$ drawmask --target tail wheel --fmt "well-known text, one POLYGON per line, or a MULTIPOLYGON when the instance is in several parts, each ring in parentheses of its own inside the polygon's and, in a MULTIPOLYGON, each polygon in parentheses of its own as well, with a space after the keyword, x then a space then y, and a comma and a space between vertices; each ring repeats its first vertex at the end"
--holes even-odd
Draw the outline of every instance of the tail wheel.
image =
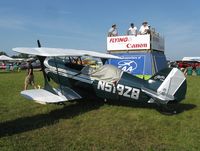
POLYGON ((168 104, 160 105, 160 107, 159 111, 164 114, 169 115, 173 115, 178 113, 179 111, 178 112, 179 104, 177 101, 169 101, 171 102, 166 103, 168 104))

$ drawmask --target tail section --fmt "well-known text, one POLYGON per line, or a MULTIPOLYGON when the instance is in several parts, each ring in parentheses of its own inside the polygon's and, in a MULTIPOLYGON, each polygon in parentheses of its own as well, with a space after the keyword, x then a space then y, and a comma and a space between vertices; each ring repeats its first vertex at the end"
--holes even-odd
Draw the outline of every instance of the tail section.
POLYGON ((166 78, 157 90, 157 93, 165 94, 169 95, 174 96, 175 100, 180 101, 184 98, 185 98, 186 91, 187 87, 186 83, 186 79, 184 75, 179 69, 175 68, 173 68, 169 74, 168 74, 166 78))
POLYGON ((152 78, 147 81, 147 84, 144 89, 142 89, 146 94, 150 95, 153 99, 154 100, 162 104, 166 104, 170 101, 180 101, 185 98, 187 88, 186 79, 184 75, 179 69, 175 68, 166 68, 155 74, 152 78))

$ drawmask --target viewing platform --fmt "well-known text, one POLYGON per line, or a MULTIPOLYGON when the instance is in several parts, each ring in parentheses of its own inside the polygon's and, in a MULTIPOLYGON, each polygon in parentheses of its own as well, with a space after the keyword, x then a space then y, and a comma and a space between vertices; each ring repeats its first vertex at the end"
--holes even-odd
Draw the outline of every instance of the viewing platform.
POLYGON ((165 44, 164 37, 161 36, 157 33, 151 31, 151 33, 150 34, 140 35, 139 34, 136 36, 132 35, 128 35, 111 37, 107 37, 107 52, 111 54, 113 54, 122 58, 123 59, 109 59, 107 64, 111 64, 121 69, 126 72, 130 73, 144 79, 148 79, 157 72, 167 67, 167 63, 165 54, 165 44))

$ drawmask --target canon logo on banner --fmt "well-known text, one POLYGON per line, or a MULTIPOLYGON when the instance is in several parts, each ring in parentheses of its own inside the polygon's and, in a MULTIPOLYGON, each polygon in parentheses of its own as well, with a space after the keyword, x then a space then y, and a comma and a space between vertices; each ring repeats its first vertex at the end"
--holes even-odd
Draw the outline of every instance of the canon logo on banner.
POLYGON ((130 44, 130 43, 125 46, 128 48, 147 48, 147 44, 146 43, 142 44, 130 44))
POLYGON ((117 38, 110 38, 110 41, 108 42, 112 43, 123 42, 127 42, 128 41, 128 37, 119 37, 117 38))

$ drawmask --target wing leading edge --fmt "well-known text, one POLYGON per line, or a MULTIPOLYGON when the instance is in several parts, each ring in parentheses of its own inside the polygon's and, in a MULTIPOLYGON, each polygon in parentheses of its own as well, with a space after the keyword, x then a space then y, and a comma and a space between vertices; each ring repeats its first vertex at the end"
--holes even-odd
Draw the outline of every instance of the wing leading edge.
POLYGON ((73 56, 91 56, 99 58, 107 58, 120 59, 120 57, 114 55, 103 53, 92 51, 83 50, 71 49, 54 48, 44 48, 46 47, 38 48, 33 48, 23 47, 20 47, 16 48, 11 49, 16 52, 27 54, 35 55, 40 56, 73 56))

